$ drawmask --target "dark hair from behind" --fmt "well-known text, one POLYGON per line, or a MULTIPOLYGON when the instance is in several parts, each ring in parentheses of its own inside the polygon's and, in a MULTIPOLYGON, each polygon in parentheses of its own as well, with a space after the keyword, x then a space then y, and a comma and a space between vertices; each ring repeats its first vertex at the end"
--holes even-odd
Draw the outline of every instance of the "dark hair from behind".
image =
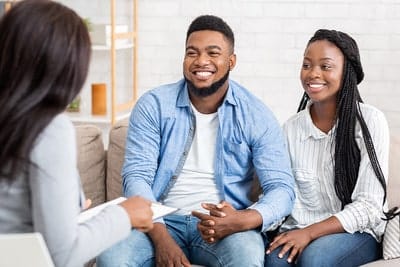
POLYGON ((54 1, 42 0, 27 0, 16 3, 0 20, 0 152, 0 179, 12 180, 20 173, 26 171, 31 163, 29 158, 36 139, 42 131, 56 115, 64 111, 68 104, 77 96, 83 85, 87 75, 91 49, 90 41, 87 29, 83 21, 74 11, 63 5, 54 1))
MULTIPOLYGON (((361 127, 364 141, 373 169, 377 178, 381 184, 384 190, 384 196, 383 203, 386 199, 386 184, 384 176, 377 158, 372 138, 361 112, 359 104, 363 102, 360 96, 357 85, 363 80, 364 74, 361 63, 359 50, 357 44, 354 39, 347 34, 339 31, 333 30, 319 29, 309 41, 307 45, 319 40, 326 40, 332 43, 340 49, 344 56, 344 68, 341 89, 338 94, 336 111, 337 127, 335 133, 334 174, 335 176, 335 190, 338 197, 341 201, 343 207, 347 204, 352 202, 351 197, 357 181, 361 157, 359 148, 355 139, 355 132, 356 122, 358 121, 361 127)), ((299 112, 304 109, 309 99, 308 95, 304 93, 298 109, 299 112)))
POLYGON ((229 42, 231 44, 232 52, 234 51, 234 34, 232 30, 228 24, 225 21, 218 17, 213 15, 201 15, 193 20, 189 27, 187 31, 186 39, 186 43, 191 33, 198 31, 208 30, 212 31, 216 31, 222 33, 229 42))

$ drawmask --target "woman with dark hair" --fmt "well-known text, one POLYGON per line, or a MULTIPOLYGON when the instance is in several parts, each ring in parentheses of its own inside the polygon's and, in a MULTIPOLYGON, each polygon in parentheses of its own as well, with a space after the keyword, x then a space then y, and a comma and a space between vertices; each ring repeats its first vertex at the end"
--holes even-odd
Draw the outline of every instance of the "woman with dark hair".
POLYGON ((319 266, 358 266, 377 259, 380 255, 379 245, 385 226, 383 210, 386 206, 386 177, 388 168, 389 134, 387 122, 382 112, 362 101, 357 86, 363 79, 364 75, 356 42, 348 35, 339 31, 322 29, 316 32, 306 46, 300 77, 305 92, 296 115, 289 119, 284 126, 294 175, 296 182, 296 199, 293 211, 280 228, 280 232, 267 249, 266 266, 304 266, 308 267, 319 266))
POLYGON ((128 236, 132 226, 146 232, 152 227, 152 214, 149 201, 138 197, 129 199, 120 204, 107 208, 97 216, 82 224, 77 223, 78 215, 84 206, 85 200, 81 191, 76 159, 76 147, 74 127, 63 112, 80 91, 87 76, 91 47, 87 29, 81 18, 72 10, 56 2, 44 0, 28 0, 19 2, 1 18, 0 23, 0 233, 40 232, 43 236, 56 266, 78 266, 92 258, 108 247, 128 236))

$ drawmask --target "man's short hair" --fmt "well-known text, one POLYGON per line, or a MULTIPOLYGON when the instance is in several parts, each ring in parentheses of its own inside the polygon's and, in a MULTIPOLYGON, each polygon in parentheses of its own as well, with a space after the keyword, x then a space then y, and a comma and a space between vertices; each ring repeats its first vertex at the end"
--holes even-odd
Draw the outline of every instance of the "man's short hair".
POLYGON ((216 16, 210 15, 202 15, 193 20, 188 29, 186 37, 186 43, 191 33, 198 31, 207 30, 216 31, 222 33, 232 46, 232 50, 234 47, 234 34, 232 30, 226 22, 220 18, 216 16))

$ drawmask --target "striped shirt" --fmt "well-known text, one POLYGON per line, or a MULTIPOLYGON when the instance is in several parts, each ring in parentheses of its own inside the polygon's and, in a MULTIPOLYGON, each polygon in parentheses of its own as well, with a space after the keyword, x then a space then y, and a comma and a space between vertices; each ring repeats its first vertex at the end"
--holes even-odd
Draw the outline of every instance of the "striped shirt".
MULTIPOLYGON (((358 232, 366 232, 372 235, 379 241, 384 231, 385 222, 381 220, 383 216, 382 207, 384 192, 372 168, 363 139, 360 125, 356 123, 356 141, 360 149, 361 157, 358 178, 352 196, 352 203, 348 204, 342 210, 341 203, 335 192, 334 181, 334 136, 335 126, 326 134, 319 129, 313 124, 310 114, 310 103, 306 109, 296 114, 285 123, 284 127, 291 159, 292 168, 296 183, 296 199, 292 213, 282 226, 281 231, 297 228, 303 228, 311 224, 316 223, 333 216, 339 220, 346 232, 351 233, 358 232)), ((388 172, 389 138, 388 124, 382 112, 369 105, 360 103, 360 108, 371 135, 379 162, 386 179, 388 172)))

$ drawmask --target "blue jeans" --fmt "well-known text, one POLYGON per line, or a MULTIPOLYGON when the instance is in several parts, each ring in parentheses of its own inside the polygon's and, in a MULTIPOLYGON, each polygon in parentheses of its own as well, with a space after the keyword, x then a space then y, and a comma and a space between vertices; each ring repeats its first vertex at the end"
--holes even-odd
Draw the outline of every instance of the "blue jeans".
POLYGON ((276 248, 271 254, 265 256, 265 267, 281 267, 285 266, 310 267, 328 267, 345 266, 343 267, 358 266, 375 260, 380 257, 380 245, 370 234, 357 232, 353 234, 344 233, 333 234, 324 236, 315 240, 308 245, 297 260, 297 263, 288 263, 287 259, 289 252, 285 254, 283 258, 278 258, 281 247, 276 248))
MULTIPOLYGON (((170 215, 163 218, 170 234, 185 254, 191 263, 202 265, 209 267, 238 267, 263 266, 265 253, 264 240, 262 234, 254 230, 236 233, 226 237, 218 242, 213 244, 209 244, 203 241, 197 229, 198 218, 191 216, 170 215)), ((132 229, 130 236, 104 252, 97 258, 97 267, 126 266, 138 266, 145 267, 155 266, 155 258, 154 247, 148 235, 132 229)))

